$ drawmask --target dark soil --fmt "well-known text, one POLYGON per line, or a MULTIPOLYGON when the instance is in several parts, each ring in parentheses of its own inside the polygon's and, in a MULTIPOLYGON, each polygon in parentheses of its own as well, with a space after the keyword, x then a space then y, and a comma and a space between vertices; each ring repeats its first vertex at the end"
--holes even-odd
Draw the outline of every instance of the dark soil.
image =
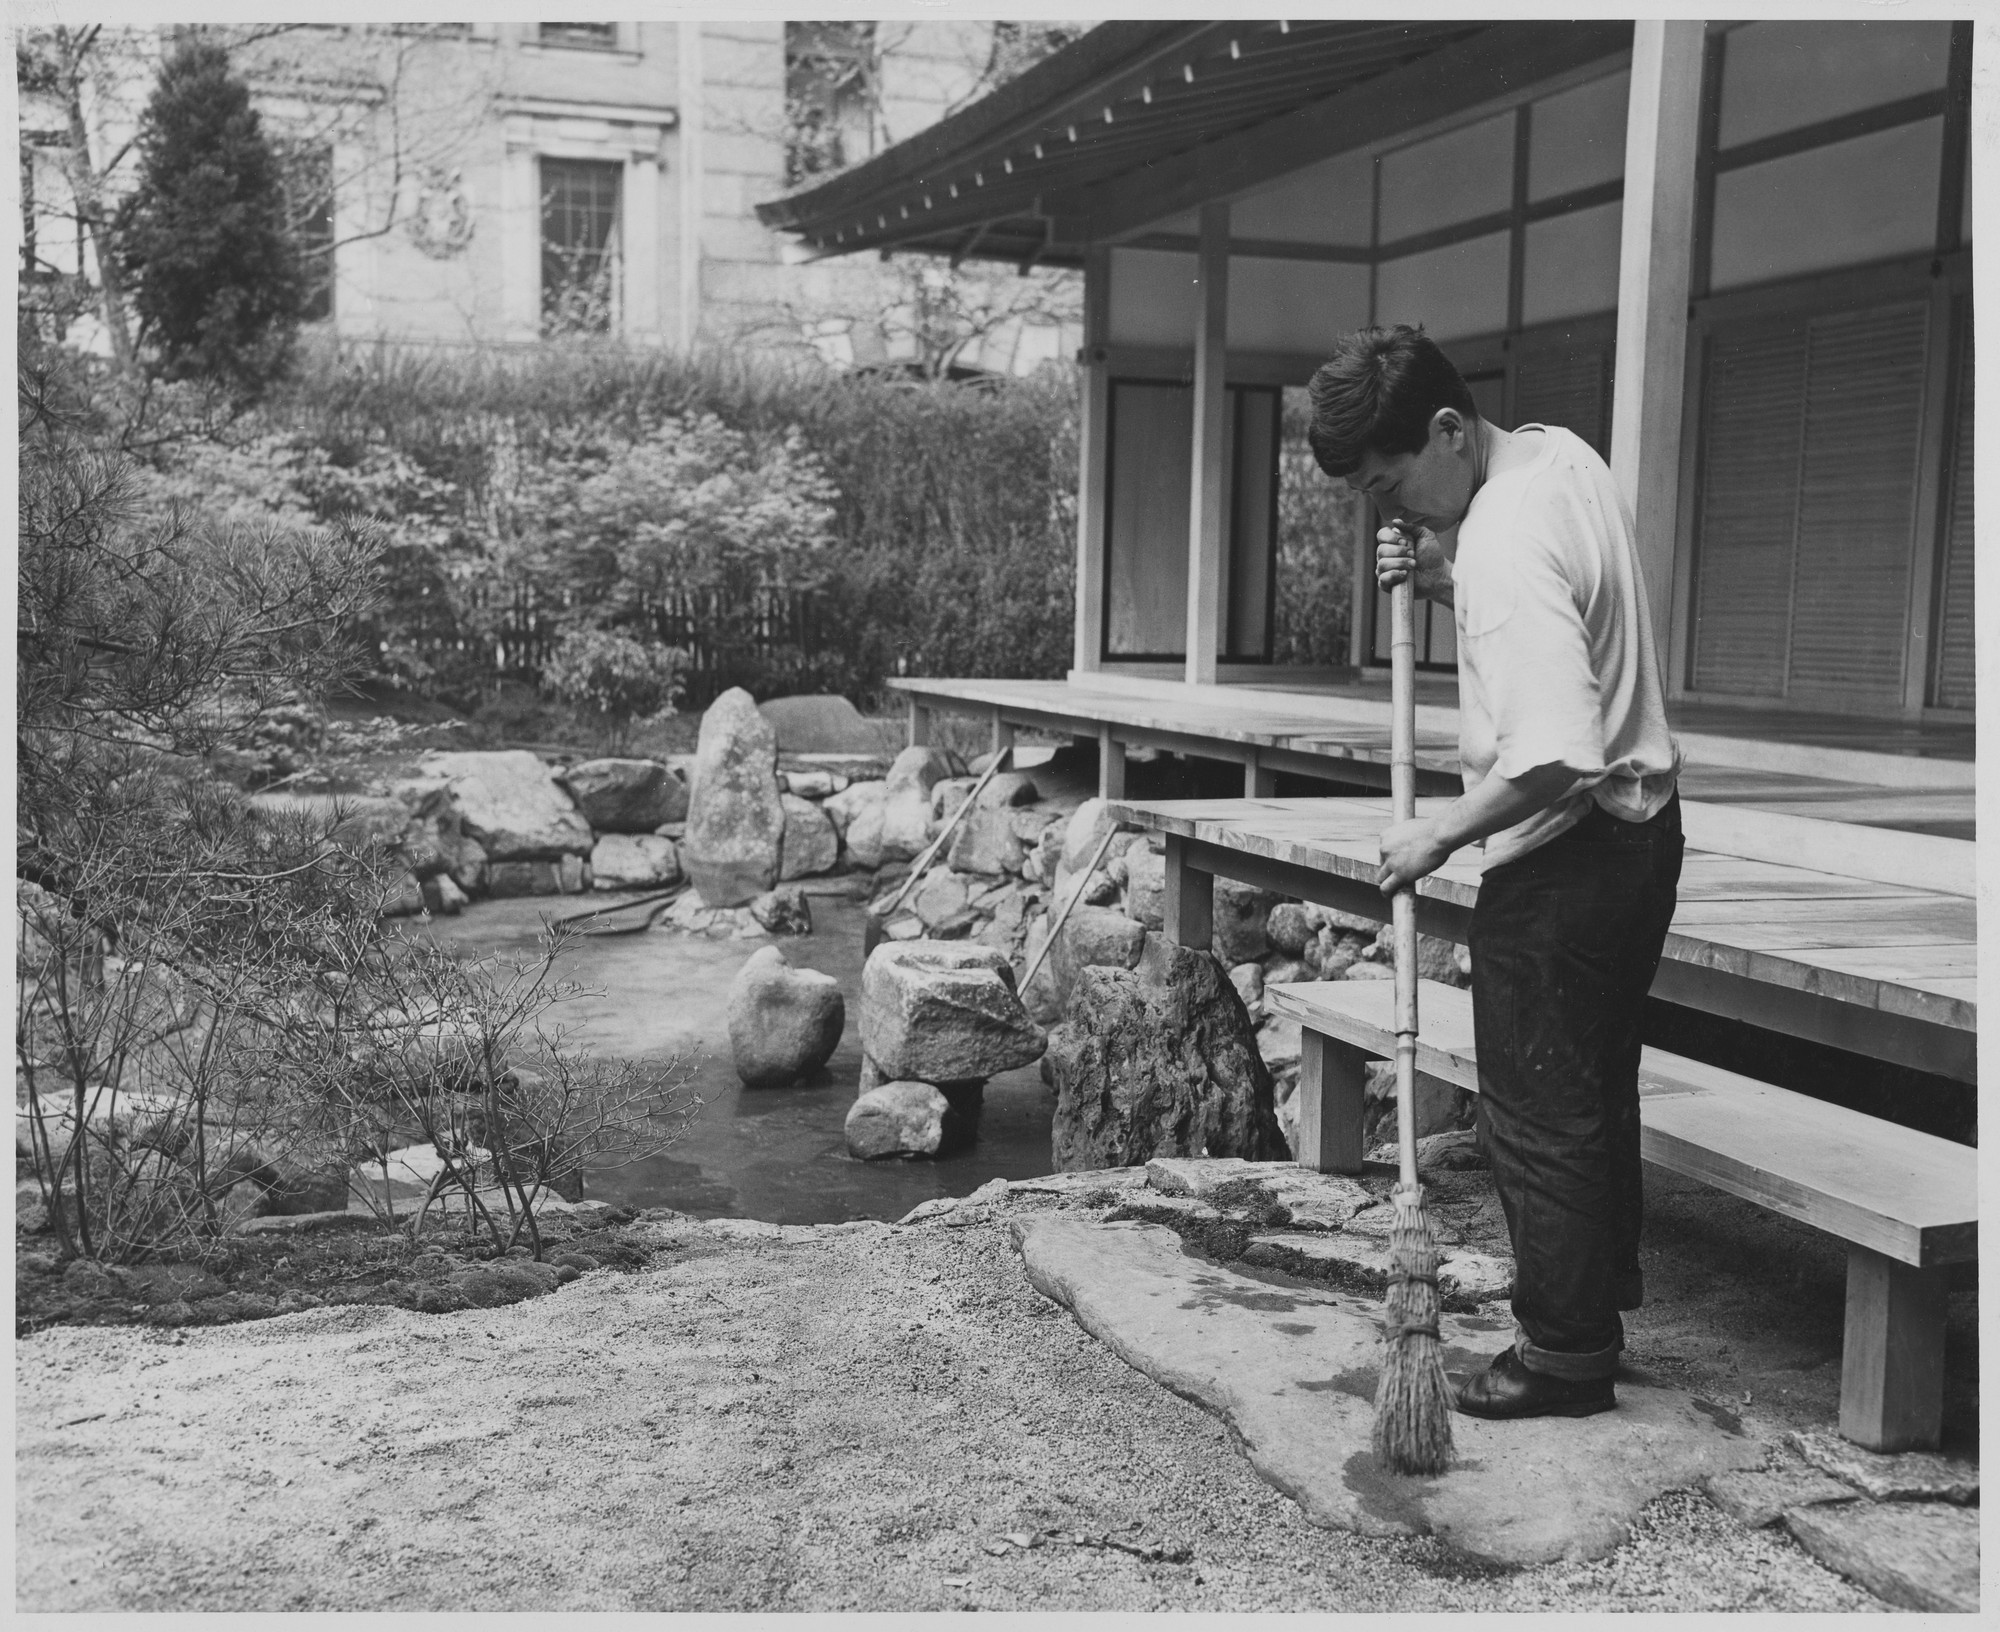
POLYGON ((225 1325, 338 1304, 379 1304, 431 1313, 507 1304, 543 1294, 593 1268, 634 1271, 646 1267, 661 1249, 648 1235, 623 1227, 639 1221, 680 1217, 668 1210, 610 1209, 583 1225, 556 1215, 539 1220, 544 1252, 538 1264, 526 1246, 498 1252, 488 1239, 452 1230, 428 1229, 420 1240, 361 1215, 307 1231, 227 1236, 196 1257, 113 1266, 59 1257, 53 1236, 17 1237, 16 1337, 60 1325, 180 1327, 225 1325))

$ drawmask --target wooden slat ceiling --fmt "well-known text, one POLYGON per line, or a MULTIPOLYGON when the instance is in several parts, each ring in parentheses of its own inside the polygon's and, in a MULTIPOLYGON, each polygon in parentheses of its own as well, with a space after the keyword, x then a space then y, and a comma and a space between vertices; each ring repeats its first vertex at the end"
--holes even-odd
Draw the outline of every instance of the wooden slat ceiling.
POLYGON ((1460 20, 1440 23, 1304 22, 1106 23, 980 101, 838 178, 756 208, 765 225, 797 234, 819 255, 897 249, 989 259, 1078 265, 1084 245, 1055 239, 1052 198, 1103 183, 1318 102, 1444 49, 1492 25, 1460 20))

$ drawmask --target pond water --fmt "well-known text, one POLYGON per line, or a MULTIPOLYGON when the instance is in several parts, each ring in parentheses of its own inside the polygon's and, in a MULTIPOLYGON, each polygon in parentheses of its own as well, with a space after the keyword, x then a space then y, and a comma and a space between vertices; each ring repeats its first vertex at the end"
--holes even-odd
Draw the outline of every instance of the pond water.
MULTIPOLYGON (((814 896, 812 935, 779 940, 792 964, 820 970, 837 978, 847 1001, 846 1032, 828 1067, 813 1080, 785 1089, 746 1089, 734 1072, 727 1035, 726 991, 740 964, 770 941, 707 940, 660 927, 635 935, 581 938, 564 954, 558 973, 591 989, 558 1012, 576 1040, 604 1059, 640 1059, 699 1054, 695 1085, 705 1104, 688 1134, 660 1157, 586 1175, 587 1196, 634 1206, 663 1206, 704 1217, 731 1216, 801 1224, 868 1218, 894 1220, 927 1198, 967 1194, 993 1177, 1028 1178, 1051 1172, 1051 1122, 1055 1096, 1033 1065, 989 1081, 975 1139, 967 1148, 938 1160, 859 1161, 847 1154, 842 1125, 858 1089, 862 909, 860 902, 814 896)), ((413 931, 476 954, 532 956, 545 920, 616 901, 615 895, 484 902, 413 931)))

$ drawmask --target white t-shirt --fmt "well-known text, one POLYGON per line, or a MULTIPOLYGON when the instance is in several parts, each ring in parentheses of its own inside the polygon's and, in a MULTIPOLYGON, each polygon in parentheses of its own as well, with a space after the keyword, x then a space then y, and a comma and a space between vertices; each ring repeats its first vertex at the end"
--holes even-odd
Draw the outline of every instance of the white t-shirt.
POLYGON ((1492 476, 1480 487, 1461 523, 1453 576, 1460 682, 1460 759, 1468 791, 1493 770, 1510 779, 1544 764, 1561 763, 1578 778, 1563 800, 1484 841, 1486 867, 1524 855, 1574 825, 1594 802, 1616 818, 1640 822, 1656 814, 1673 793, 1682 755, 1666 724, 1664 695, 1631 520, 1604 460, 1575 434, 1557 427, 1521 427, 1541 430, 1541 446, 1527 462, 1492 476))

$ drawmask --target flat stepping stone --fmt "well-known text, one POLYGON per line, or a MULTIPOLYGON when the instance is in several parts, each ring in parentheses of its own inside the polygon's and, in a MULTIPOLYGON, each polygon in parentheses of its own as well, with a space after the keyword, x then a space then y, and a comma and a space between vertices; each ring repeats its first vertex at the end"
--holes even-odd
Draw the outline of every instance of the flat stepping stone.
POLYGON ((1851 1486, 1809 1467, 1792 1467, 1767 1471, 1737 1471, 1713 1475, 1706 1484, 1708 1496, 1728 1515, 1749 1528, 1761 1528, 1779 1522, 1792 1509, 1859 1500, 1859 1493, 1851 1486))
POLYGON ((1149 1188, 1166 1195, 1185 1195, 1209 1200, 1223 1186, 1254 1182, 1258 1190, 1291 1211, 1293 1226, 1304 1229, 1338 1229, 1363 1210, 1377 1205, 1377 1199, 1352 1177, 1320 1173, 1288 1161, 1254 1162, 1239 1158, 1154 1158, 1145 1165, 1145 1182, 1149 1188))
POLYGON ((1786 1516, 1787 1527, 1805 1550, 1826 1567, 1854 1581, 1892 1605, 1915 1611, 1976 1613, 1979 1607, 1979 1517, 1977 1509, 1946 1503, 1894 1501, 1881 1503, 1863 1502, 1791 1510, 1786 1516))
POLYGON ((1975 1463, 1928 1452, 1880 1453, 1869 1451, 1832 1433, 1795 1431, 1787 1436, 1792 1446, 1816 1468, 1879 1501, 1936 1501, 1963 1505, 1979 1503, 1979 1469, 1975 1463))
MULTIPOLYGON (((1370 1448, 1380 1350, 1378 1303, 1337 1292, 1283 1290, 1184 1255, 1177 1237, 1164 1227, 1049 1216, 1021 1222, 1017 1235, 1029 1281, 1126 1362, 1228 1422, 1257 1472, 1324 1526, 1376 1537, 1438 1536, 1463 1555, 1505 1566, 1604 1556, 1617 1547, 1644 1505, 1666 1491, 1697 1486, 1713 1473, 1762 1465, 1766 1449, 1744 1435, 1732 1414, 1682 1391, 1620 1382, 1618 1410, 1590 1418, 1494 1423, 1454 1416, 1458 1463, 1440 1478, 1406 1478, 1381 1471, 1370 1448)), ((1462 1374, 1483 1368, 1505 1340, 1510 1322, 1446 1314, 1441 1324, 1447 1368, 1462 1374)))

